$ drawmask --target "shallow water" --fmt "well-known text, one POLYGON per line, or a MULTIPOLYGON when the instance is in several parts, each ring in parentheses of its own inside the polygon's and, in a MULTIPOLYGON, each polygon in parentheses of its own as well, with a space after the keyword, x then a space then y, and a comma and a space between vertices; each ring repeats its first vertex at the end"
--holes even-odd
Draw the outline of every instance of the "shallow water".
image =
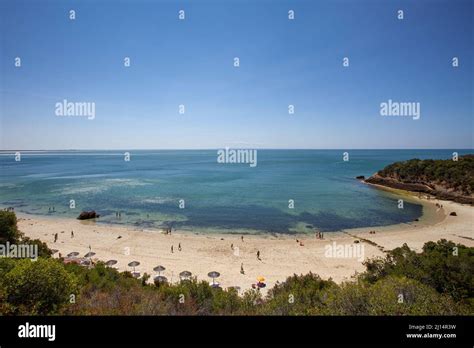
MULTIPOLYGON (((126 224, 143 228, 155 228, 170 226, 190 231, 232 233, 305 233, 318 229, 322 231, 337 231, 341 229, 388 225, 412 221, 422 215, 422 205, 406 202, 403 209, 398 208, 398 196, 360 183, 354 176, 361 175, 369 176, 385 166, 396 161, 417 158, 447 159, 451 157, 453 150, 349 150, 349 161, 343 161, 343 150, 258 150, 258 165, 217 163, 217 150, 131 150, 131 160, 126 162, 122 151, 73 151, 22 153, 21 161, 16 162, 13 153, 1 153, 0 158, 0 203, 2 207, 12 206, 18 211, 33 214, 76 218, 82 210, 95 210, 101 214, 100 222, 126 224), (75 200, 76 208, 70 209, 70 200, 75 200), (294 200, 294 209, 289 209, 289 200, 294 200), (184 210, 179 207, 180 200, 184 200, 184 210), (116 211, 121 211, 121 218, 116 217, 116 211)), ((462 155, 470 151, 457 151, 462 155)))

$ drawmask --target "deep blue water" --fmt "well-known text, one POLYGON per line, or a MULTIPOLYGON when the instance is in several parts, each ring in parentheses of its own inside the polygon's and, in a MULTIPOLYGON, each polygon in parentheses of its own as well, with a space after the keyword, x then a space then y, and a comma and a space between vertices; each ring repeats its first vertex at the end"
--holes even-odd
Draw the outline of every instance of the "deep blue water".
MULTIPOLYGON (((16 162, 13 153, 0 154, 0 206, 14 206, 16 211, 63 217, 76 217, 83 210, 95 210, 101 214, 100 222, 127 224, 149 228, 167 226, 196 231, 216 231, 232 233, 256 232, 260 233, 277 232, 282 233, 309 232, 316 228, 323 231, 335 231, 347 228, 370 226, 379 226, 412 221, 422 215, 422 206, 405 202, 405 209, 398 209, 396 196, 363 184, 354 179, 358 174, 368 176, 387 165, 396 161, 418 158, 446 159, 451 157, 453 150, 349 150, 349 161, 344 162, 342 156, 343 150, 258 150, 258 165, 252 169, 248 164, 217 164, 217 150, 131 150, 131 162, 124 162, 123 151, 82 151, 22 153, 21 161, 16 162), (70 199, 76 200, 76 209, 69 209, 70 199), (185 209, 178 208, 181 198, 185 203, 185 209), (288 209, 290 199, 294 200, 294 209, 288 209), (115 211, 122 211, 121 219, 116 218, 115 211), (49 212, 49 208, 54 206, 56 212, 49 212)), ((461 154, 473 151, 457 151, 461 154)))

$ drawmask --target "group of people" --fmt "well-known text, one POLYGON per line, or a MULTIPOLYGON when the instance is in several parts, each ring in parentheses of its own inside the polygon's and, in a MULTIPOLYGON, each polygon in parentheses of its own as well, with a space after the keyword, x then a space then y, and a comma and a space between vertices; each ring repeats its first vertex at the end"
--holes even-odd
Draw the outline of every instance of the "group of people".
POLYGON ((121 218, 121 212, 119 211, 114 214, 116 214, 116 218, 121 218))
MULTIPOLYGON (((178 243, 178 251, 181 251, 182 250, 181 245, 182 244, 178 243)), ((171 253, 174 253, 174 245, 172 245, 171 248, 171 253)))
POLYGON ((49 213, 54 212, 55 212, 55 208, 53 205, 52 207, 48 207, 48 212, 51 212, 49 213))
POLYGON ((324 239, 324 233, 320 231, 317 231, 315 234, 316 238, 319 239, 324 239))
MULTIPOLYGON (((58 239, 58 233, 55 233, 54 236, 54 243, 56 243, 58 239)), ((74 232, 75 231, 71 230, 71 238, 74 238, 74 232)), ((64 232, 63 230, 62 232, 64 232)))

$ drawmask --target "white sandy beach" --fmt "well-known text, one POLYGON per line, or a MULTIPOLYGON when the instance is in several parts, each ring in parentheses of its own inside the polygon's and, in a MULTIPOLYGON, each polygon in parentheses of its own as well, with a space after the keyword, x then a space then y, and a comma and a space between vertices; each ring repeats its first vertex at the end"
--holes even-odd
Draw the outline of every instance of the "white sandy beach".
POLYGON ((82 256, 88 252, 90 245, 97 259, 104 261, 112 259, 118 260, 116 267, 120 270, 130 270, 127 264, 132 261, 140 261, 137 271, 154 275, 153 268, 160 264, 167 269, 161 273, 173 282, 179 281, 179 272, 186 270, 190 271, 200 280, 210 281, 207 275, 209 271, 218 271, 222 275, 218 280, 222 287, 239 286, 242 290, 249 289, 259 275, 266 278, 267 289, 273 287, 277 281, 283 282, 288 276, 313 272, 325 279, 330 278, 337 282, 348 280, 356 273, 365 270, 362 261, 357 257, 345 257, 341 258, 325 256, 325 246, 334 242, 341 245, 355 245, 354 241, 359 237, 372 241, 378 246, 362 241, 365 259, 385 255, 381 248, 389 250, 407 243, 411 247, 419 251, 425 242, 438 240, 443 238, 469 246, 474 246, 474 207, 446 201, 432 200, 423 204, 441 203, 445 207, 437 212, 439 222, 434 224, 417 222, 378 228, 357 229, 334 233, 324 233, 324 240, 318 239, 313 235, 292 237, 287 235, 262 237, 257 235, 245 236, 243 242, 240 235, 200 235, 175 231, 170 235, 166 235, 161 231, 137 230, 132 228, 71 219, 41 217, 30 215, 18 214, 19 229, 31 238, 38 238, 47 243, 50 248, 58 250, 64 256, 73 251, 77 251, 82 256), (54 243, 54 233, 58 233, 58 241, 54 243), (241 274, 240 269, 242 263, 246 274, 241 274), (451 211, 456 211, 457 216, 448 216, 451 211), (261 260, 256 257, 256 252, 260 250, 261 260), (300 246, 296 239, 301 240, 305 246, 300 246), (370 234, 369 230, 375 230, 376 234, 370 234), (183 250, 177 250, 180 243, 183 250), (74 238, 70 237, 74 230, 74 238), (170 252, 173 244, 174 252, 170 252))

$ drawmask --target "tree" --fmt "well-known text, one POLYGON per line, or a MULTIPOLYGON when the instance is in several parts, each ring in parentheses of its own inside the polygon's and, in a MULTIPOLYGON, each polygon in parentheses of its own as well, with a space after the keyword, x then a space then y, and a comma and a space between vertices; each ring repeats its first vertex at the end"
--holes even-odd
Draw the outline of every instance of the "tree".
POLYGON ((4 211, 0 211, 0 242, 4 242, 17 243, 21 236, 21 234, 17 228, 17 221, 16 216, 14 212, 4 211))
MULTIPOLYGON (((12 261, 15 266, 11 267, 12 260, 6 260, 8 267, 0 267, 0 271, 7 270, 0 275, 0 286, 3 290, 3 295, 11 306, 12 314, 35 314, 44 315, 57 313, 69 300, 71 295, 76 294, 76 280, 74 276, 66 271, 63 265, 59 260, 39 258, 36 262, 29 259, 20 259, 12 261)), ((1 264, 5 260, 0 260, 1 264)))
POLYGON ((458 306, 446 295, 439 294, 434 289, 415 280, 409 279, 405 277, 396 277, 392 276, 383 279, 371 286, 368 292, 368 305, 369 315, 451 315, 460 314, 458 306))
POLYGON ((466 301, 473 302, 474 294, 474 248, 451 242, 441 238, 438 242, 427 242, 423 247, 423 253, 417 253, 409 248, 406 244, 389 252, 385 259, 378 258, 370 260, 365 263, 367 270, 361 276, 361 278, 373 283, 383 278, 391 275, 404 276, 408 278, 417 280, 426 285, 430 286, 440 293, 448 294, 456 301, 466 301))
POLYGON ((23 233, 18 230, 17 225, 17 220, 15 212, 4 211, 0 211, 0 243, 4 243, 8 242, 12 244, 36 245, 38 249, 38 257, 51 257, 52 251, 48 248, 47 244, 38 239, 31 239, 23 235, 23 233))

